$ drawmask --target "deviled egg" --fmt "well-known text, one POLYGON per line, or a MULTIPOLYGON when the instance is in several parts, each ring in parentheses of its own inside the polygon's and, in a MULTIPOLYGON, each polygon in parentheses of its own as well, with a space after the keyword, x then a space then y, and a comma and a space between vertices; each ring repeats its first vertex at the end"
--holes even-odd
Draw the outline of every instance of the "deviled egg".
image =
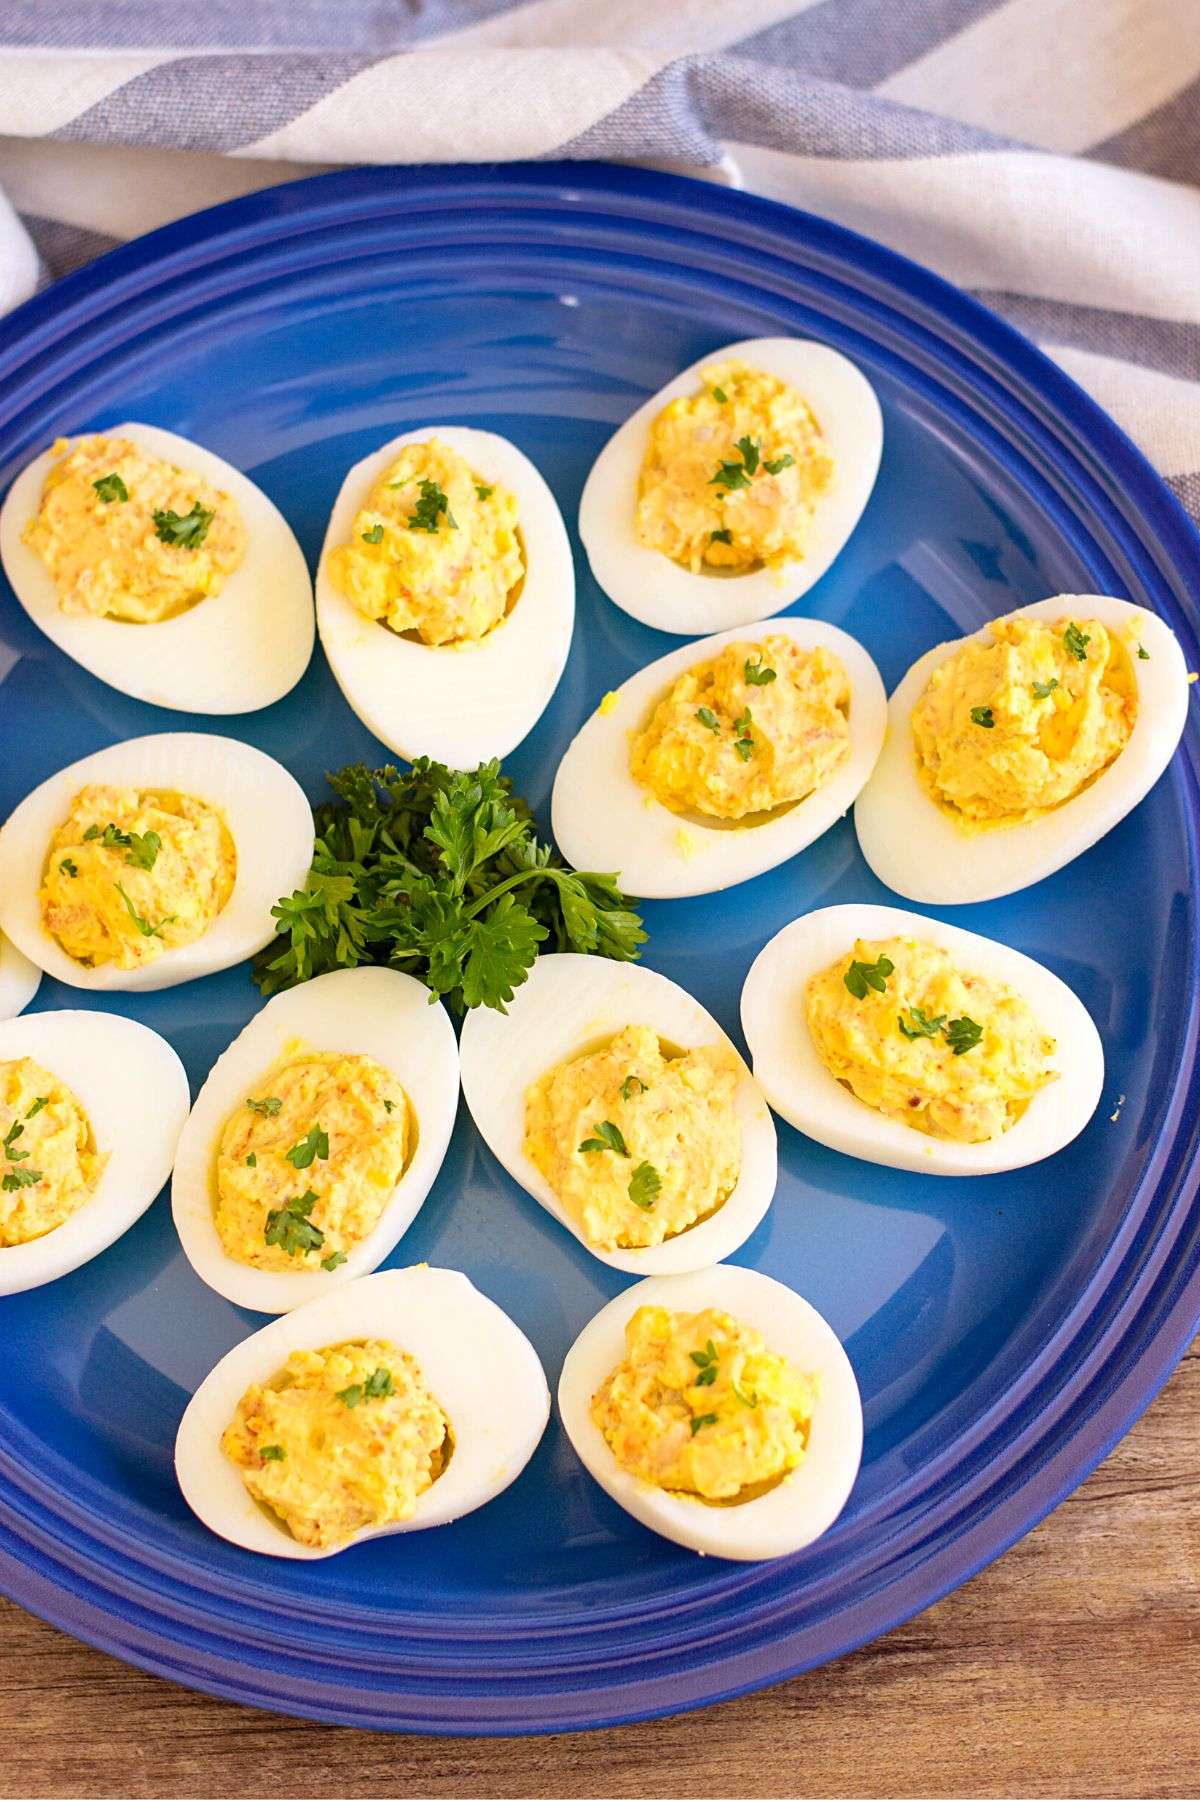
POLYGON ((559 849, 576 867, 614 870, 624 891, 645 898, 671 898, 722 890, 769 870, 804 849, 846 813, 871 773, 883 742, 886 717, 885 691, 874 663, 856 640, 832 625, 811 619, 783 618, 757 637, 731 631, 688 645, 648 665, 603 699, 565 752, 552 789, 552 824, 559 849))
POLYGON ((596 581, 619 607, 650 626, 682 636, 714 632, 768 618, 809 590, 836 558, 859 520, 875 482, 882 449, 882 416, 874 391, 857 366, 828 346, 799 338, 760 338, 727 345, 681 372, 618 428, 596 461, 581 497, 579 528, 596 581))
POLYGON ((311 809, 300 787, 281 765, 257 749, 228 737, 169 732, 122 742, 97 752, 50 776, 18 806, 0 831, 0 855, 6 875, 0 894, 0 927, 38 967, 69 985, 97 990, 145 990, 173 985, 235 964, 262 948, 275 933, 270 909, 279 896, 304 885, 315 841, 311 809))
POLYGON ((382 742, 409 761, 425 755, 460 770, 509 753, 531 731, 558 685, 569 649, 574 621, 574 572, 569 543, 555 500, 538 470, 510 441, 489 432, 441 425, 410 431, 392 440, 350 469, 333 509, 317 575, 317 613, 321 639, 338 684, 351 708, 382 742))
POLYGON ((173 1214, 185 1253, 200 1277, 229 1300, 262 1312, 284 1312, 379 1266, 414 1220, 441 1166, 453 1127, 459 1090, 457 1045, 449 1017, 421 982, 397 970, 365 967, 328 973, 272 997, 216 1062, 199 1094, 180 1141, 172 1185, 173 1214))
POLYGON ((840 1152, 892 1167, 943 1175, 987 1174, 1017 1168, 1054 1154, 1082 1131, 1099 1103, 1105 1070, 1101 1040, 1087 1009, 1066 984, 1041 964, 1006 945, 940 921, 891 907, 853 903, 819 909, 792 922, 767 943, 750 969, 742 994, 742 1021, 756 1076, 774 1109, 806 1135, 840 1152))
POLYGON ((321 1559, 370 1538, 445 1524, 487 1503, 517 1479, 538 1444, 549 1416, 549 1393, 537 1353, 515 1324, 462 1273, 423 1265, 366 1276, 272 1322, 233 1348, 204 1380, 183 1415, 176 1442, 176 1473, 185 1498, 204 1525, 229 1541, 267 1556, 321 1559))
POLYGON ((776 1185, 776 1140, 769 1109, 733 1045, 708 1012, 674 982, 644 967, 570 952, 540 956, 505 1014, 480 1007, 468 1014, 461 1036, 462 1084, 468 1107, 484 1140, 511 1176, 601 1262, 632 1273, 670 1272, 702 1268, 731 1254, 746 1240, 768 1210, 776 1185))
POLYGON ((858 1472, 863 1442, 862 1407, 853 1370, 836 1334, 808 1302, 778 1281, 752 1270, 726 1265, 687 1274, 647 1279, 620 1293, 584 1327, 564 1362, 557 1395, 563 1424, 581 1461, 606 1492, 642 1524, 688 1549, 736 1560, 762 1560, 798 1551, 825 1532, 843 1509, 858 1472))
POLYGON ((40 984, 42 971, 9 941, 7 937, 0 933, 0 1020, 14 1017, 23 1011, 33 999, 40 984))
POLYGON ((1177 639, 1164 621, 1123 600, 1107 596, 1059 595, 1016 610, 964 638, 932 648, 910 668, 889 700, 887 740, 874 772, 856 804, 855 823, 862 852, 877 876, 897 893, 924 903, 961 904, 996 899, 1043 879, 1079 856, 1134 809, 1166 769, 1184 730, 1189 689, 1185 659, 1177 639))
POLYGON ((248 477, 208 449, 153 425, 127 423, 69 440, 62 438, 21 472, 0 511, 0 557, 19 602, 52 642, 100 680, 140 700, 175 710, 227 715, 261 709, 287 693, 305 672, 314 642, 312 583, 298 542, 279 510, 248 477))
POLYGON ((29 1014, 0 1023, 0 1294, 12 1294, 52 1281, 95 1257, 131 1227, 155 1199, 167 1177, 188 1109, 188 1086, 183 1067, 171 1046, 154 1031, 125 1017, 94 1011, 67 1010, 29 1014))

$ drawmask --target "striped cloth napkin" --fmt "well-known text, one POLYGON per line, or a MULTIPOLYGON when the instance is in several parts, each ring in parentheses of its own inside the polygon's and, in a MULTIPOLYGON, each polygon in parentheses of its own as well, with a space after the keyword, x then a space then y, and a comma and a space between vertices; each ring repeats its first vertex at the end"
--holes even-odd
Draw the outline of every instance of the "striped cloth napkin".
POLYGON ((315 169, 356 162, 615 157, 709 175, 825 214, 895 246, 978 295, 1038 341, 1119 420, 1200 519, 1200 0, 209 0, 198 8, 151 0, 3 0, 0 11, 0 241, 0 309, 115 243, 204 205, 315 169))

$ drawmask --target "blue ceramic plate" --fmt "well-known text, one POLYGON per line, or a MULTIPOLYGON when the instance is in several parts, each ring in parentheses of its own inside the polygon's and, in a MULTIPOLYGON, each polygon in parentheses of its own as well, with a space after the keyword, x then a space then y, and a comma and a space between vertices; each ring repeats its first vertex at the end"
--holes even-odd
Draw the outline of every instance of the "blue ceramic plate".
MULTIPOLYGON (((703 1561, 639 1528, 584 1475, 556 1422, 521 1480, 486 1510, 440 1532, 382 1540, 326 1562, 265 1564, 209 1535, 186 1510, 172 1477, 172 1440, 187 1398, 218 1357, 260 1322, 204 1288, 180 1254, 165 1198, 107 1254, 52 1287, 3 1301, 0 1383, 0 1585, 27 1607, 118 1656, 220 1695, 321 1718, 392 1729, 493 1733, 600 1725, 698 1705, 802 1670, 879 1634, 963 1580, 1037 1521, 1110 1447, 1164 1380, 1200 1318, 1200 1217, 1196 1210, 1196 746, 1193 729, 1171 773, 1132 817, 1080 861, 1028 892, 954 916, 1045 961, 1083 997, 1104 1036, 1110 1101, 1068 1151, 1008 1178, 927 1181, 828 1153, 781 1125, 781 1180, 773 1210, 738 1258, 799 1288, 844 1339, 864 1394, 868 1440, 859 1483, 840 1523, 809 1552, 763 1567, 703 1561)), ((283 187, 170 226, 62 283, 0 325, 0 482, 58 434, 140 417, 195 437, 249 472, 282 508, 313 559, 344 469, 398 430, 437 419, 509 434, 547 475, 570 522, 590 463, 612 429, 678 368, 723 342, 773 333, 817 334, 860 362, 887 414, 883 473, 860 527, 805 606, 863 639, 890 685, 929 644, 1055 590, 1122 593, 1168 616, 1196 665, 1200 544, 1170 494, 1109 420, 1030 345, 944 283, 867 241, 786 208, 662 175, 548 164, 507 170, 359 171, 283 187)), ((290 698, 237 724, 161 713, 103 687, 46 643, 7 594, 0 596, 0 815, 58 766, 123 736, 171 727, 230 729, 284 761, 318 799, 324 768, 380 752, 342 702, 320 653, 290 698)), ((394 1258, 462 1267, 534 1339, 553 1383, 573 1334, 621 1285, 504 1176, 462 1113, 441 1179, 394 1258)), ((845 821, 793 863, 721 897, 647 906, 648 961, 693 991, 735 1036, 742 976, 765 939, 802 910, 848 899, 884 900, 845 821)), ((582 605, 562 688, 510 769, 543 818, 557 757, 598 696, 671 645, 605 601, 579 560, 582 605)), ((171 1038, 197 1085, 258 1002, 245 967, 130 1002, 127 1009, 171 1038)), ((38 1006, 97 1003, 45 982, 38 1006)))

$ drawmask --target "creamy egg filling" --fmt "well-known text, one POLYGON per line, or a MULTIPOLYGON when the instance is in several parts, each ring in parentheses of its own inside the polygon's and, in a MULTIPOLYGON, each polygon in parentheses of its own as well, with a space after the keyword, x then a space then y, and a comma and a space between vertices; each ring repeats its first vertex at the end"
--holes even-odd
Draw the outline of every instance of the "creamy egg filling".
POLYGON ((1003 982, 960 970, 949 953, 933 943, 898 937, 880 941, 857 941, 852 951, 810 979, 805 994, 805 1014, 813 1043, 830 1073, 868 1106, 934 1138, 972 1143, 998 1138, 1015 1124, 1036 1094, 1058 1075, 1052 1064, 1056 1041, 1042 1030, 1025 1000, 1003 982))
POLYGON ((662 1306, 641 1306, 625 1327, 625 1357, 592 1398, 590 1414, 623 1469, 658 1487, 713 1503, 741 1502, 755 1497, 796 1469, 805 1455, 817 1391, 817 1381, 767 1349, 760 1333, 722 1311, 674 1312, 662 1306))
POLYGON ((919 779, 938 806, 967 830, 1011 826, 1029 821, 1073 798, 1121 754, 1132 732, 1137 715, 1137 686, 1126 648, 1096 620, 1063 618, 1053 623, 1016 617, 994 621, 988 640, 968 640, 935 669, 911 716, 919 779))
POLYGON ((416 1138, 405 1090, 387 1068, 368 1056, 304 1051, 282 1063, 249 1093, 225 1124, 217 1150, 215 1224, 226 1254, 244 1264, 269 1270, 336 1269, 372 1231, 402 1178, 416 1138))
POLYGON ((75 961, 93 969, 112 964, 121 969, 135 969, 202 937, 227 903, 235 885, 237 858, 233 840, 218 809, 193 796, 162 790, 90 786, 77 793, 67 817, 52 836, 39 897, 43 927, 75 961))
POLYGON ((92 1128, 82 1104, 69 1087, 31 1057, 0 1062, 0 1248, 31 1241, 62 1225, 94 1192, 108 1157, 97 1151, 92 1128))
POLYGON ((248 1387, 220 1441, 224 1454, 240 1469, 247 1491, 277 1517, 299 1543, 319 1549, 341 1544, 359 1531, 411 1519, 419 1499, 443 1473, 453 1448, 450 1421, 426 1385, 415 1360, 389 1340, 373 1339, 291 1352, 284 1367, 266 1382, 248 1387))
POLYGON ((671 401, 653 421, 640 474, 635 519, 637 540, 696 573, 740 574, 759 567, 775 567, 801 559, 807 550, 816 504, 832 483, 833 467, 816 420, 799 391, 778 378, 733 360, 703 369, 698 393, 671 401))
POLYGON ((736 1185, 741 1168, 741 1132, 734 1105, 738 1076, 737 1058, 729 1047, 716 1044, 669 1055, 652 1027, 629 1024, 604 1047, 556 1065, 528 1088, 525 1097, 525 1152, 593 1247, 607 1251, 658 1245, 718 1210, 736 1185))
POLYGON ((716 658, 684 670, 631 743, 630 767, 633 778, 672 811, 735 823, 801 800, 828 781, 849 755, 850 682, 842 661, 822 647, 807 651, 788 636, 768 636, 759 642, 728 644, 716 658))
POLYGON ((330 580, 366 617, 382 622, 398 633, 412 632, 429 645, 477 642, 503 620, 518 596, 525 572, 515 495, 500 484, 486 482, 459 453, 436 438, 405 447, 370 490, 364 506, 355 516, 349 541, 331 551, 327 564, 330 580))
POLYGON ((200 475, 153 456, 129 439, 96 434, 55 443, 38 511, 24 529, 23 540, 42 561, 55 585, 63 612, 152 624, 174 617, 220 591, 245 558, 247 532, 234 499, 200 475))

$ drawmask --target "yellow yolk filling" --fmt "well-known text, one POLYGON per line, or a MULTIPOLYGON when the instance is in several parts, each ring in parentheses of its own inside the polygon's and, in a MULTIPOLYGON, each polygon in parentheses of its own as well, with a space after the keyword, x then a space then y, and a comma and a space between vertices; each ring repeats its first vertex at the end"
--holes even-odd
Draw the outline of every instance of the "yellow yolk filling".
POLYGON ((810 979, 805 996, 806 1018, 814 1045, 829 1071, 868 1106, 932 1137, 971 1144, 997 1138, 1018 1121, 1035 1095, 1057 1076, 1052 1064, 1056 1041, 1041 1030, 1025 1000, 1004 983, 959 970, 948 953, 936 945, 910 938, 855 943, 853 951, 810 979), (880 992, 871 984, 861 999, 845 985, 853 961, 874 968, 882 957, 893 965, 880 992))
POLYGON ((1137 714, 1137 686, 1126 648, 1096 620, 1064 618, 1052 623, 1010 617, 992 623, 990 640, 966 642, 935 669, 911 716, 918 773, 924 788, 942 809, 968 830, 1025 823, 1073 798, 1118 756, 1129 740, 1137 714))
POLYGON ((722 1311, 674 1312, 660 1306, 641 1306, 625 1328, 626 1356, 593 1397, 591 1415, 623 1469, 655 1486, 715 1503, 750 1499, 797 1468, 805 1454, 817 1393, 817 1381, 767 1349, 760 1334, 722 1311))
POLYGON ((705 368, 699 392, 671 401, 654 420, 640 474, 635 519, 637 540, 694 572, 740 574, 761 566, 772 568, 804 558, 816 504, 832 483, 833 467, 816 420, 800 392, 778 378, 732 360, 705 368))
POLYGON ((656 707, 646 727, 632 739, 630 766, 633 777, 669 809, 735 821, 801 800, 828 781, 849 754, 850 683, 842 661, 822 648, 808 651, 786 636, 768 636, 761 641, 727 645, 715 659, 685 670, 656 707))
POLYGON ((23 540, 40 558, 55 584, 63 612, 144 623, 165 621, 220 591, 246 555, 247 532, 234 499, 198 474, 152 456, 128 439, 96 434, 54 444, 55 459, 46 476, 39 510, 24 528, 23 540))
POLYGON ((222 1133, 217 1155, 215 1225, 227 1255, 250 1266, 274 1270, 336 1266, 374 1229, 404 1173, 414 1132, 404 1089, 388 1070, 368 1056, 306 1052, 282 1064, 253 1091, 229 1118, 222 1133))
POLYGON ((79 1100, 68 1086, 30 1057, 0 1063, 0 1248, 17 1245, 40 1237, 58 1227, 92 1196, 108 1157, 97 1152, 89 1120, 79 1100))
POLYGON ((332 550, 327 567, 333 584, 369 619, 381 621, 397 633, 414 632, 428 645, 478 641, 502 621, 515 600, 525 572, 515 496, 500 484, 486 482, 459 453, 436 438, 406 446, 371 489, 364 507, 356 514, 349 542, 332 550))
POLYGON ((602 1250, 655 1246, 719 1209, 737 1184, 741 1164, 741 1131, 734 1104, 738 1077, 737 1057, 726 1045, 706 1046, 668 1057, 651 1027, 630 1024, 604 1048, 556 1065, 528 1088, 525 1098, 525 1152, 593 1246, 602 1250))
POLYGON ((153 961, 165 951, 195 942, 208 930, 229 899, 235 885, 237 861, 234 843, 219 811, 196 797, 167 791, 93 786, 77 793, 68 816, 52 836, 39 900, 44 928, 76 962, 94 968, 109 964, 131 970, 153 961))
POLYGON ((247 1491, 280 1519, 298 1543, 321 1549, 342 1543, 359 1531, 412 1518, 418 1500, 442 1474, 452 1450, 450 1423, 411 1356, 387 1340, 370 1340, 291 1352, 285 1367, 264 1384, 249 1386, 221 1440, 223 1453, 240 1469, 247 1491))

